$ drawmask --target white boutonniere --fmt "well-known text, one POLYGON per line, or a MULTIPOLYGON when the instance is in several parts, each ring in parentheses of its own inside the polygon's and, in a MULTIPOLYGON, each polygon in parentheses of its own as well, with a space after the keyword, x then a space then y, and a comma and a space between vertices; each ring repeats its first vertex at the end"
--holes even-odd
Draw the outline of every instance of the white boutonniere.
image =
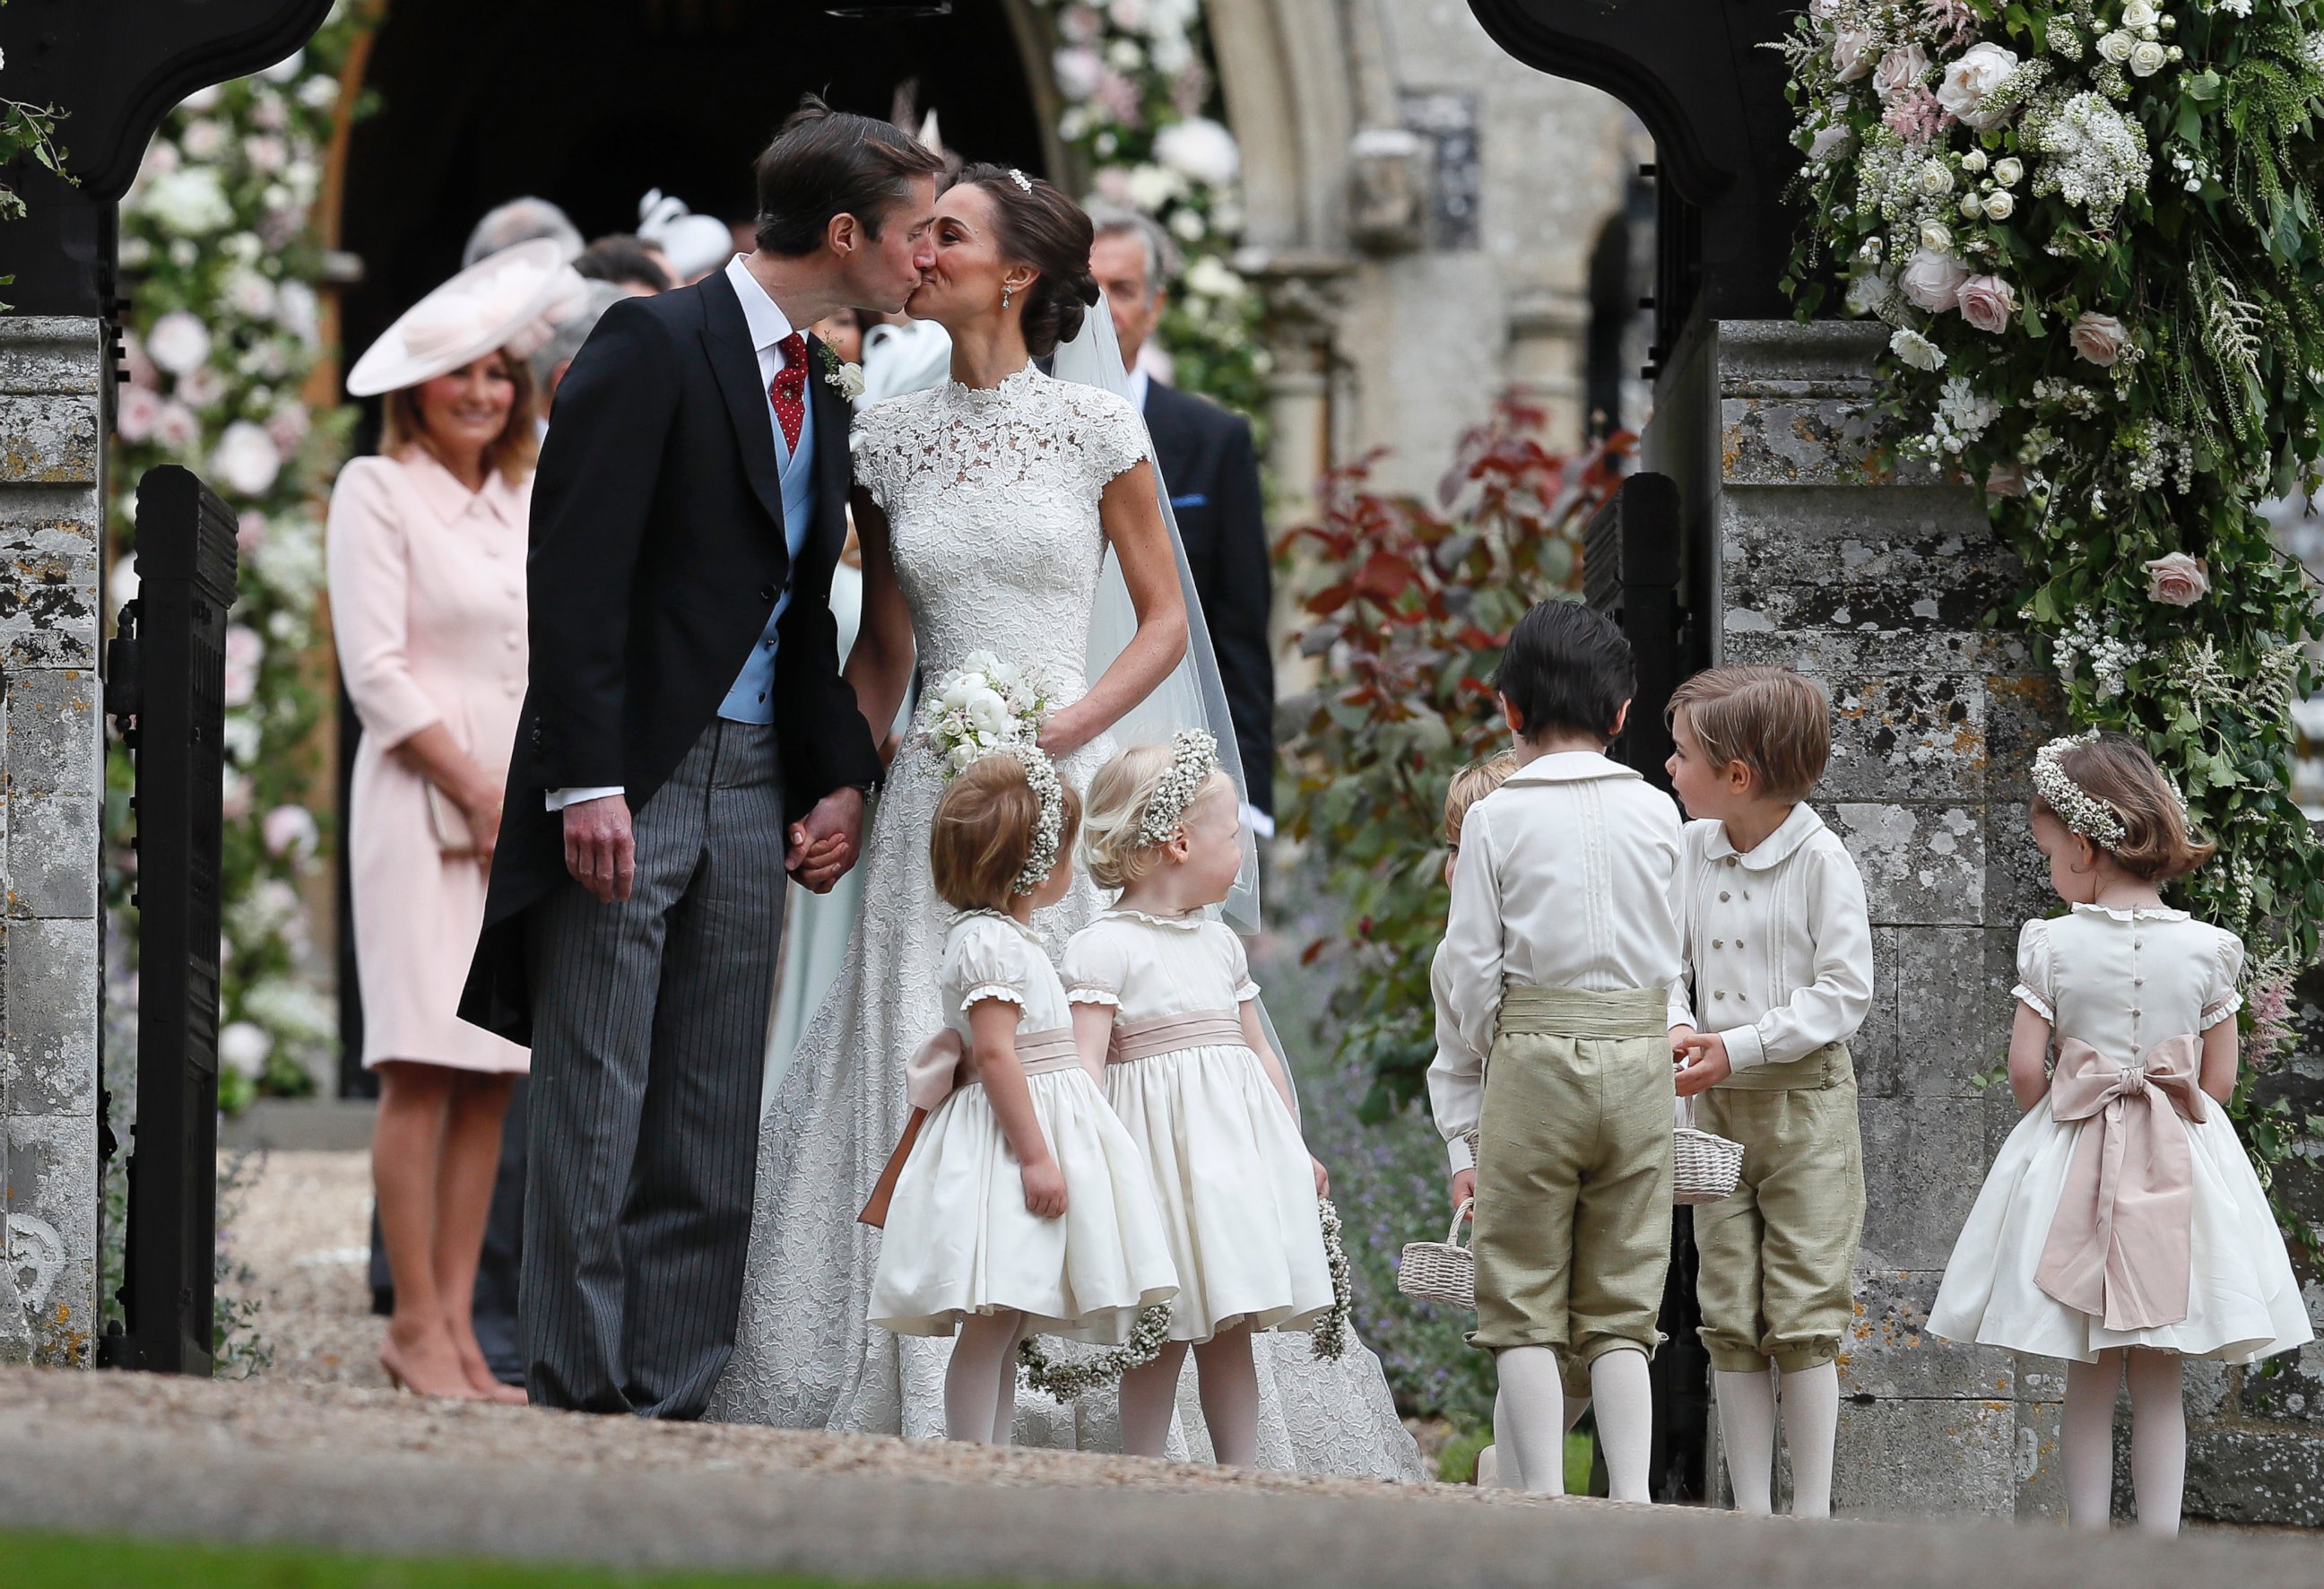
POLYGON ((824 378, 844 399, 852 402, 861 395, 864 389, 863 373, 860 364, 843 363, 828 345, 817 344, 825 368, 824 378))

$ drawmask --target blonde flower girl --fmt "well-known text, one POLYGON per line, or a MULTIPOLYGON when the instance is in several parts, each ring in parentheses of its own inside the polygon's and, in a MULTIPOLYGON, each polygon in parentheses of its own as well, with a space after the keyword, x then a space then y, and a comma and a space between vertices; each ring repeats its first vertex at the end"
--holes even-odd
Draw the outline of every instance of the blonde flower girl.
POLYGON ((1171 747, 1140 746, 1120 753, 1092 779, 1084 851, 1094 883, 1121 892, 1117 904, 1070 940, 1064 962, 1076 1037, 1085 1063, 1105 1063, 1106 1096, 1146 1156, 1179 1280, 1166 1344, 1155 1360, 1124 1373, 1120 1388, 1123 1448, 1132 1455, 1162 1455, 1185 1355, 1193 1347, 1204 1418, 1221 1464, 1254 1465, 1259 1435, 1252 1331, 1306 1326, 1333 1307, 1333 1292, 1318 1210, 1325 1176, 1304 1146, 1287 1076, 1266 1039, 1241 940, 1204 911, 1226 899, 1241 863, 1237 799, 1208 734, 1183 732, 1171 747))
POLYGON ((2110 1523, 2115 1398, 2126 1372, 2132 1403, 2132 1472, 2140 1528, 2164 1537, 2177 1533, 2186 1458, 2181 1363, 2190 1356, 2241 1364, 2301 1346, 2313 1336, 2268 1200, 2223 1108, 2236 1085, 2241 940, 2163 904, 2157 885, 2198 867, 2214 848, 2190 833, 2179 799, 2145 752, 2128 739, 2092 735, 2052 742, 2036 756, 2031 827, 2069 915, 2024 925, 2008 1076, 2024 1115, 2002 1149, 1960 1235, 1929 1318, 1935 1335, 2064 1360, 2067 1370, 2061 1447, 2070 1524, 2102 1530, 2110 1523))
POLYGON ((1028 918, 1066 893, 1079 803, 1039 751, 1025 747, 990 754, 967 767, 948 786, 936 811, 930 844, 934 886, 962 915, 949 931, 940 982, 946 1027, 910 1061, 909 1093, 919 1114, 887 1202, 870 1322, 899 1335, 957 1335, 945 1383, 946 1431, 953 1440, 1007 1444, 1013 1420, 1017 1345, 1029 1329, 1109 1345, 1127 1341, 1140 1308, 1169 1299, 1177 1286, 1145 1161, 1078 1058, 1065 990, 1028 918))

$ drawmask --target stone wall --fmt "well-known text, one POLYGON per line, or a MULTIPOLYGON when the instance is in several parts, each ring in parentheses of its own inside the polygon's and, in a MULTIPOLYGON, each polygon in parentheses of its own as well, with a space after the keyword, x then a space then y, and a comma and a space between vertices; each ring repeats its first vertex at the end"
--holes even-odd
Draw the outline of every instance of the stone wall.
POLYGON ((1978 629, 1980 616, 2007 599, 2018 577, 1970 490, 1921 475, 1871 481, 1862 465, 1879 328, 1730 321, 1699 328, 1673 361, 1647 439, 1647 466, 1679 478, 1696 556, 1688 582, 1696 612, 1713 615, 1711 647, 1719 661, 1790 664, 1827 682, 1838 708, 1840 734, 1817 806, 1855 855, 1867 882, 1878 958, 1876 1009, 1856 1044, 1869 1204, 1858 1280, 1857 1335, 1841 1361, 1844 1405, 1835 1482, 1840 1506, 1892 1511, 2049 1512, 2056 1510, 2057 1375, 2006 1353, 1954 1346, 1925 1335, 1926 1309, 1987 1165, 2016 1117, 2005 1086, 1980 1091, 1974 1080, 2006 1057, 2012 962, 2018 924, 2050 909, 2022 813, 2026 768, 2055 703, 2018 642, 1978 629))
POLYGON ((0 1209, 7 1233, 7 1262, 0 1267, 0 1307, 20 1310, 0 1320, 0 1344, 51 1363, 84 1365, 92 1360, 97 1252, 96 1149, 97 1034, 101 992, 97 839, 103 814, 98 569, 103 540, 101 343, 93 319, 0 316, 0 830, 5 830, 5 910, 0 919, 0 1209))

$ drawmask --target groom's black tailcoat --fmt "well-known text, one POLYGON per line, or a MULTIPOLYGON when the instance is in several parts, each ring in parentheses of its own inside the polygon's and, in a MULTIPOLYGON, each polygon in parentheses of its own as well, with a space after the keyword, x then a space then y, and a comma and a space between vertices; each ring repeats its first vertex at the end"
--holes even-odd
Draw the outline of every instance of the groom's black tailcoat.
POLYGON ((786 586, 792 595, 779 627, 775 719, 787 814, 794 820, 835 788, 874 782, 880 771, 872 736, 839 670, 828 590, 845 533, 850 406, 827 380, 822 345, 808 338, 809 382, 815 422, 817 512, 795 565, 788 554, 768 399, 740 300, 723 271, 688 287, 612 305, 560 383, 532 494, 529 578, 530 686, 511 762, 484 929, 459 1009, 463 1018, 524 1044, 531 1041, 532 1003, 523 938, 526 911, 567 881, 561 817, 544 809, 547 790, 622 785, 632 813, 641 810, 713 721, 786 586))

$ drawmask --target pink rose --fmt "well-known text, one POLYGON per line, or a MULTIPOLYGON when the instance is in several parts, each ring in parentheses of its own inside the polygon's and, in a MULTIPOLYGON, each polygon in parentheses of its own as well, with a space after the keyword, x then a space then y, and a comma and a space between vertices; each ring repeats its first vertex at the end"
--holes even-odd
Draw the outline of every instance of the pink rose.
POLYGON ((302 807, 287 804, 274 808, 263 817, 261 826, 263 841, 270 854, 278 856, 289 854, 302 861, 315 855, 319 842, 318 826, 311 814, 302 807))
POLYGON ((2208 594, 2210 589, 2206 562, 2182 552, 2174 552, 2143 564, 2148 577, 2149 599, 2163 605, 2181 607, 2190 606, 2208 594))
POLYGON ((1872 70, 1874 63, 1870 53, 1873 41, 1870 30, 1861 23, 1849 23, 1839 26, 1833 32, 1832 60, 1838 80, 1849 83, 1860 79, 1872 70))
POLYGON ((1994 496, 2021 498, 2026 495, 2028 487, 2024 468, 2015 464, 1997 464, 1990 470, 1985 484, 1986 494, 1994 496))
POLYGON ((1924 51, 1916 42, 1899 49, 1892 49, 1882 56, 1872 74, 1872 84, 1877 96, 1885 102, 1899 92, 1918 83, 1930 64, 1924 51))
POLYGON ((117 433, 123 441, 133 444, 141 443, 152 436, 163 406, 163 398, 149 387, 132 383, 120 387, 115 420, 117 433))
POLYGON ((2005 331, 2018 306, 2013 285, 1999 277, 1988 274, 1970 277, 1959 288, 1958 305, 1964 319, 1975 328, 1991 335, 2005 331))
POLYGON ((2128 341, 2126 328, 2113 316, 2089 311, 2080 315, 2069 330, 2070 340, 2077 354, 2087 361, 2102 367, 2110 367, 2116 363, 2128 341))
POLYGON ((1915 306, 1935 314, 1956 309, 1960 291, 1969 273, 1965 266, 1947 254, 1924 247, 1916 251, 1899 277, 1899 287, 1915 306))

